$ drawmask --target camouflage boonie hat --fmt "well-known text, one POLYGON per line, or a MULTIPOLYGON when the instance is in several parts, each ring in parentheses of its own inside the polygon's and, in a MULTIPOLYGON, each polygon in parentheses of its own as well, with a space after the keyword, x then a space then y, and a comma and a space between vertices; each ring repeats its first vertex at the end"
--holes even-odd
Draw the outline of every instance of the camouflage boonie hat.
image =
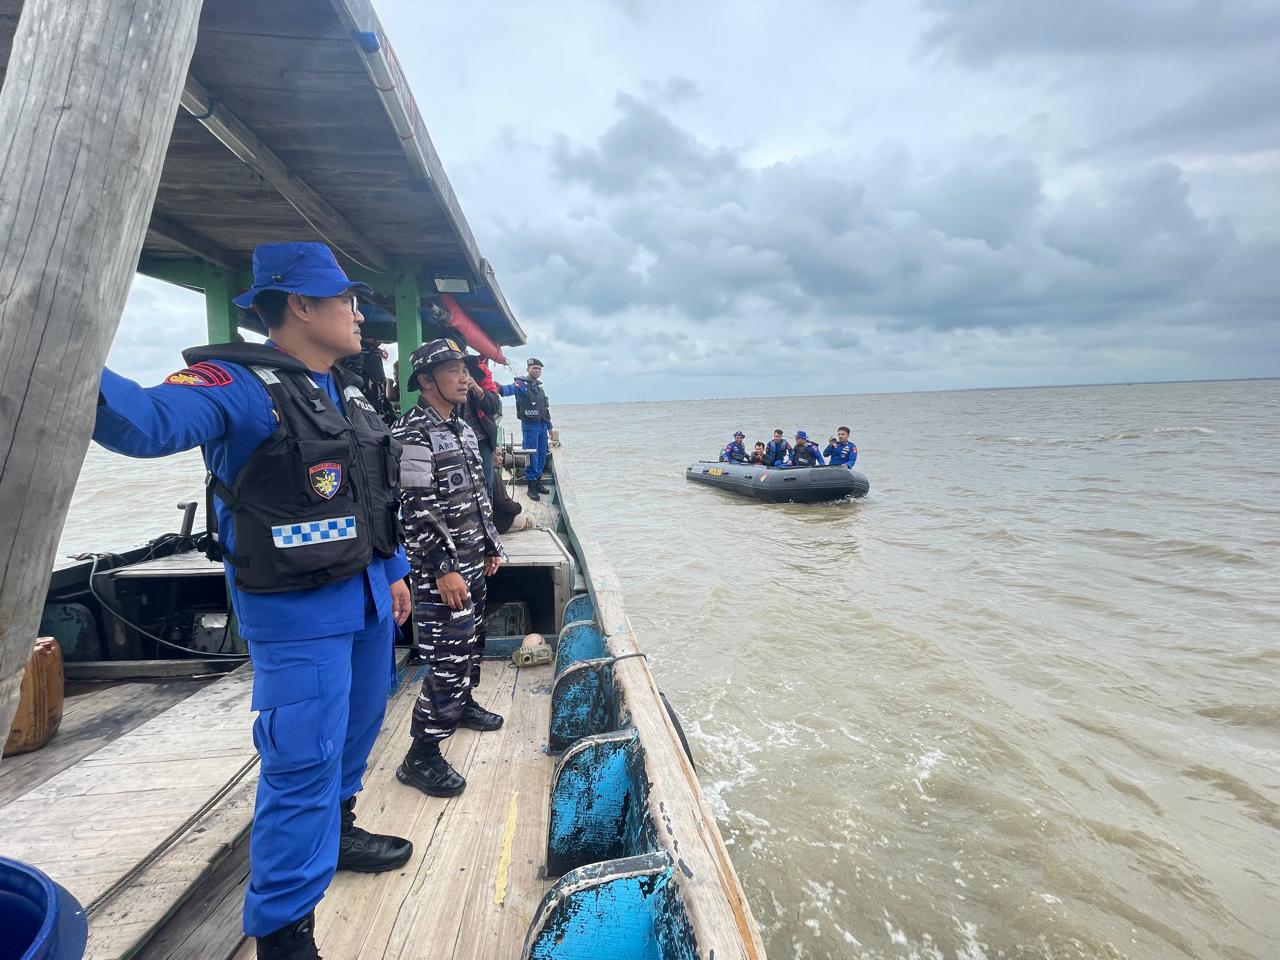
POLYGON ((424 344, 412 353, 411 360, 413 375, 409 384, 409 389, 418 390, 417 375, 426 372, 433 366, 453 360, 465 360, 463 349, 456 341, 449 339, 439 339, 424 344))

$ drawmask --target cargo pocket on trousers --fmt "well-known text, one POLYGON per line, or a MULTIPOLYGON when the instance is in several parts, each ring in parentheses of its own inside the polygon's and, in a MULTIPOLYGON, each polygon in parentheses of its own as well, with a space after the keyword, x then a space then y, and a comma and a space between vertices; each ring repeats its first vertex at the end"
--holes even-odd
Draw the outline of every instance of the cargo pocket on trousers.
POLYGON ((253 728, 253 740, 262 760, 263 772, 269 775, 299 770, 328 760, 334 752, 334 743, 325 721, 324 701, 319 670, 315 664, 301 664, 273 669, 255 669, 251 709, 259 712, 253 728))

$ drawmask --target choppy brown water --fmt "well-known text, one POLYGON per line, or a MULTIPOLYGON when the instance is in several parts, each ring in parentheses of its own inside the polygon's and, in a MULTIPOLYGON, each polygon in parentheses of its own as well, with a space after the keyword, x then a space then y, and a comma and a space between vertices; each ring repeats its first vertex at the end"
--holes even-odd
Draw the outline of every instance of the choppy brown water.
MULTIPOLYGON (((774 958, 1257 958, 1280 954, 1280 384, 1258 382, 559 407, 556 421, 572 450, 580 502, 624 583, 630 619, 693 740, 701 773, 774 958), (841 422, 850 422, 873 493, 860 503, 805 507, 757 505, 683 480, 686 463, 714 454, 736 427, 761 440, 776 426, 826 436, 841 422)), ((65 551, 132 544, 174 525, 173 501, 200 492, 200 464, 189 455, 173 477, 93 451, 63 538, 65 551)))

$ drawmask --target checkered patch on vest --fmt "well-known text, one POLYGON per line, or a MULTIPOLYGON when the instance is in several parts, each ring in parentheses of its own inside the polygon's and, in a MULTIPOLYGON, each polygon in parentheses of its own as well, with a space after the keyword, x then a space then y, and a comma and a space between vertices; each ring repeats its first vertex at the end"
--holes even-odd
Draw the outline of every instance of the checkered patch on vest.
POLYGON ((280 525, 271 527, 272 536, 275 546, 279 548, 289 548, 357 537, 356 520, 354 516, 349 516, 294 524, 280 525))

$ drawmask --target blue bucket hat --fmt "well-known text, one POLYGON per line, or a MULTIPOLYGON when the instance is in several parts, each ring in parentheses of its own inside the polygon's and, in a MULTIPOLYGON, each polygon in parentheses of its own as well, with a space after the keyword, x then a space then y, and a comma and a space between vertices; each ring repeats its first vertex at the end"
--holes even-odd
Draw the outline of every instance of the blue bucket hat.
POLYGON ((273 290, 315 297, 333 297, 349 291, 373 292, 368 285, 348 278, 338 264, 330 248, 326 244, 315 242, 258 244, 253 254, 253 287, 232 301, 239 307, 247 310, 262 291, 273 290))
POLYGON ((794 436, 798 439, 808 439, 807 433, 803 430, 798 430, 794 436))

